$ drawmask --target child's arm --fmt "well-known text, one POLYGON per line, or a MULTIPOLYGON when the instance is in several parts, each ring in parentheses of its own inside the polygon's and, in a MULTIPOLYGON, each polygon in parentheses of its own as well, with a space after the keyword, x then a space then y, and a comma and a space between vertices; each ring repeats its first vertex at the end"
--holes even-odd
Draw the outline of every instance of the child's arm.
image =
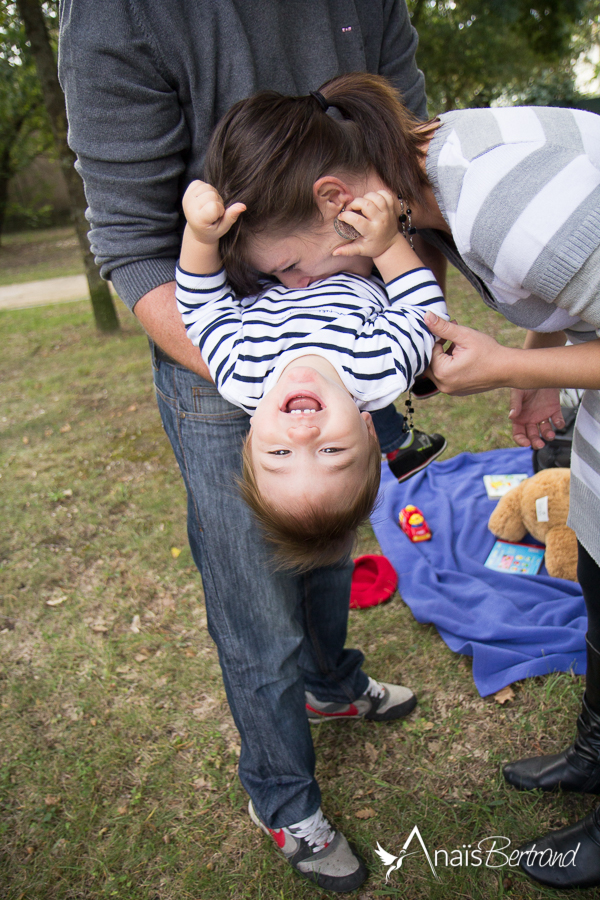
POLYGON ((356 336, 355 353, 358 358, 381 353, 381 365, 386 351, 390 354, 384 374, 390 378, 381 381, 380 387, 388 401, 411 387, 415 377, 423 372, 429 364, 435 339, 424 323, 425 312, 430 311, 444 319, 448 318, 444 297, 432 272, 423 265, 404 237, 399 233, 393 197, 388 191, 380 191, 355 199, 343 213, 342 218, 360 232, 362 236, 333 252, 340 256, 361 254, 373 258, 386 284, 386 291, 390 305, 382 310, 375 321, 367 321, 356 336))
POLYGON ((182 205, 187 222, 184 232, 180 257, 180 267, 188 273, 206 275, 217 272, 221 266, 221 260, 219 252, 219 239, 228 231, 246 207, 243 203, 235 203, 226 209, 218 192, 209 184, 196 180, 189 185, 184 195, 182 205))

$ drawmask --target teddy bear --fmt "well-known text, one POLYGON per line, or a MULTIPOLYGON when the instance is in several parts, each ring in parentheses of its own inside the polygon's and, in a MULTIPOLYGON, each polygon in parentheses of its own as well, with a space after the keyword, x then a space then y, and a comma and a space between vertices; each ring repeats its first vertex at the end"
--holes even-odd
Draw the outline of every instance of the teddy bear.
POLYGON ((577 581, 577 541, 574 531, 566 525, 569 509, 570 468, 554 468, 542 470, 514 487, 500 499, 488 522, 488 526, 492 533, 502 540, 519 543, 528 533, 537 540, 546 544, 545 562, 548 573, 554 577, 577 581))

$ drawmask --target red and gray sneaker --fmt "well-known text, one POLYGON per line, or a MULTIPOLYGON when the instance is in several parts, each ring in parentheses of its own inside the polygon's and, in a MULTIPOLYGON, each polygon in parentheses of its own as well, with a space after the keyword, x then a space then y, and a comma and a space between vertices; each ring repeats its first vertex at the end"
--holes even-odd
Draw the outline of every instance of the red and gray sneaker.
POLYGON ((248 810, 252 821, 274 840, 278 848, 293 868, 302 876, 313 881, 324 890, 348 892, 355 890, 363 884, 368 874, 364 863, 340 832, 335 830, 328 821, 320 808, 311 816, 293 825, 277 829, 270 829, 262 823, 250 800, 248 810))
POLYGON ((366 691, 353 702, 348 704, 319 701, 311 692, 305 691, 307 714, 310 722, 320 722, 325 720, 348 719, 366 719, 374 721, 386 721, 400 718, 407 715, 415 708, 417 701, 415 694, 405 686, 380 683, 369 677, 369 681, 366 691))

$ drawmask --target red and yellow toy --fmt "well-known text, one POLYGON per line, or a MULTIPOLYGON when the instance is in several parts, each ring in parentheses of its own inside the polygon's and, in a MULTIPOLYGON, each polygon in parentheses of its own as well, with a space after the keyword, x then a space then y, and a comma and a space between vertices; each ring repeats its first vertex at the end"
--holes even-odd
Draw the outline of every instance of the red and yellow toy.
POLYGON ((412 542, 418 542, 431 540, 432 534, 422 513, 418 508, 413 505, 408 505, 400 511, 399 518, 399 525, 402 530, 412 542))

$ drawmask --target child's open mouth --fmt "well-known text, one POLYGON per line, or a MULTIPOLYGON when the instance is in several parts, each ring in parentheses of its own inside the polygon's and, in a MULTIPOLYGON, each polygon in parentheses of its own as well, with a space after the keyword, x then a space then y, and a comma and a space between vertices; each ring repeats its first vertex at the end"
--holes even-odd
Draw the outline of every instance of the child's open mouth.
POLYGON ((296 392, 287 396, 280 410, 286 413, 298 415, 309 414, 314 414, 324 409, 323 405, 316 395, 311 392, 301 391, 303 392, 296 392))

